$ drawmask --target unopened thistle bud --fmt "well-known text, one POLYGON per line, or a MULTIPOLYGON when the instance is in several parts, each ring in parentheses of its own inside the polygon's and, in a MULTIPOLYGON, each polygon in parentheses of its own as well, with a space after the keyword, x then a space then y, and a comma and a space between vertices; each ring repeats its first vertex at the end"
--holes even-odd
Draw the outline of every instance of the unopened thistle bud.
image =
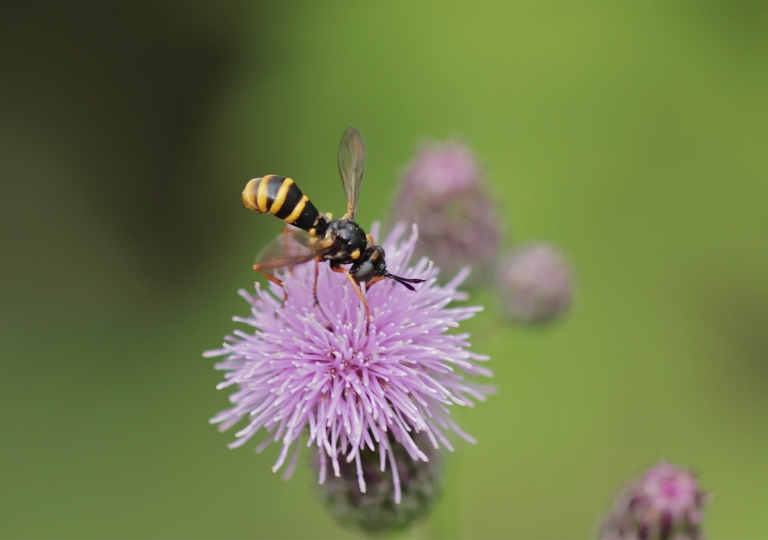
POLYGON ((499 221, 486 189, 483 170, 468 147, 458 142, 449 142, 444 144, 433 143, 422 146, 401 180, 398 196, 392 211, 392 221, 397 222, 414 223, 418 225, 420 235, 416 254, 428 256, 444 271, 451 275, 465 266, 474 267, 470 279, 477 281, 495 261, 498 253, 500 233, 499 221))
POLYGON ((690 470, 666 463, 662 463, 647 471, 640 479, 631 483, 618 498, 612 511, 602 523, 599 533, 600 540, 698 540, 703 538, 701 527, 703 508, 706 502, 706 495, 699 487, 696 477, 690 470))
POLYGON ((311 460, 312 469, 325 481, 317 486, 317 493, 330 513, 343 525, 373 535, 404 529, 425 517, 431 509, 439 493, 442 481, 442 456, 422 432, 413 437, 429 461, 414 459, 400 443, 388 441, 398 470, 396 476, 389 470, 384 470, 379 453, 367 448, 360 452, 360 457, 364 482, 361 483, 355 463, 348 463, 344 460, 339 460, 339 476, 335 476, 331 466, 322 464, 316 456, 311 460), (396 481, 400 486, 401 500, 395 501, 396 481), (324 472, 320 469, 324 467, 329 467, 324 472))
POLYGON ((567 311, 570 304, 572 291, 572 276, 569 266, 561 252, 554 246, 544 243, 532 243, 518 248, 501 260, 498 273, 498 279, 505 311, 512 319, 525 324, 534 324, 546 322, 567 311))

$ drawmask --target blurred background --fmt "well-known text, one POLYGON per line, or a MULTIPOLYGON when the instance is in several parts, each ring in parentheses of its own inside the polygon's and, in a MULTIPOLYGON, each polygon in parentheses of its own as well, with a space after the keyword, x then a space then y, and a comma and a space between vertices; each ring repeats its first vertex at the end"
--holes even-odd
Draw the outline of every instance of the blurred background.
POLYGON ((478 445, 461 444, 449 462, 445 491, 430 519, 412 535, 424 538, 588 538, 623 481, 663 458, 697 469, 702 486, 715 496, 704 525, 711 538, 768 538, 768 94, 768 4, 758 2, 686 3, 525 2, 513 3, 3 2, 0 6, 0 520, 0 536, 20 538, 350 538, 315 502, 305 461, 287 484, 270 471, 277 451, 227 450, 234 433, 219 434, 207 419, 228 405, 227 392, 214 390, 221 376, 201 352, 218 346, 247 306, 235 291, 253 284, 252 257, 280 228, 280 221, 244 210, 239 195, 247 179, 273 172, 293 177, 323 212, 346 209, 335 162, 338 141, 347 124, 358 124, 368 141, 368 163, 358 219, 365 226, 386 216, 400 174, 422 139, 460 136, 484 161, 510 240, 553 240, 569 255, 578 276, 575 303, 567 319, 541 329, 522 329, 503 320, 493 292, 478 290, 471 298, 488 309, 465 325, 478 352, 491 354, 498 394, 475 409, 454 412, 478 445))

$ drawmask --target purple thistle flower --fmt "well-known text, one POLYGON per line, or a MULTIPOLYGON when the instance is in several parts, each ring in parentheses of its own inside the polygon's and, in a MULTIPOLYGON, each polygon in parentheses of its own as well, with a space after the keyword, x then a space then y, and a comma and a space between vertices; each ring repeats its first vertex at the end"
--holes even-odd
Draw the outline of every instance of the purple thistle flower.
MULTIPOLYGON (((365 311, 347 279, 321 264, 318 289, 320 306, 313 305, 314 265, 305 263, 279 275, 289 299, 282 305, 283 289, 271 283, 265 291, 257 283, 255 296, 239 291, 252 307, 250 317, 233 319, 256 328, 252 334, 238 330, 226 338, 223 348, 205 353, 205 357, 226 356, 215 368, 226 371, 225 380, 217 388, 238 387, 230 397, 233 407, 218 414, 211 420, 223 431, 246 418, 247 425, 237 432, 231 448, 242 446, 262 428, 270 435, 255 449, 258 453, 271 443, 281 441, 282 449, 272 471, 276 471, 289 461, 284 478, 290 477, 297 462, 301 434, 308 427, 307 446, 316 446, 320 462, 319 483, 325 481, 326 461, 330 461, 335 475, 340 476, 340 461, 355 462, 360 492, 366 491, 360 452, 366 447, 378 452, 382 472, 389 465, 393 480, 395 501, 400 503, 401 489, 395 456, 389 441, 400 443, 412 460, 428 461, 428 456, 414 441, 414 433, 423 432, 434 447, 452 448, 445 431, 453 431, 470 442, 474 442, 449 416, 450 405, 473 406, 473 400, 483 401, 492 388, 466 381, 463 374, 491 376, 491 371, 475 363, 489 358, 467 350, 469 334, 447 332, 482 309, 478 307, 447 307, 451 301, 467 299, 456 288, 469 272, 465 269, 444 286, 436 284, 437 269, 425 258, 407 267, 418 237, 415 226, 410 239, 399 241, 406 227, 398 225, 384 243, 389 270, 404 277, 426 279, 413 292, 389 279, 377 284, 365 293, 372 315, 369 335, 365 331, 365 311)), ((378 224, 370 231, 377 237, 378 224)))
POLYGON ((548 243, 531 243, 518 248, 503 258, 499 266, 498 279, 505 311, 510 318, 525 324, 534 324, 546 322, 566 312, 570 304, 572 292, 572 277, 570 267, 559 249, 548 243))
POLYGON ((421 231, 416 253, 428 256, 444 271, 455 272, 465 266, 475 266, 474 279, 482 280, 486 270, 492 266, 498 254, 501 233, 495 207, 487 193, 484 171, 467 145, 457 142, 427 144, 420 148, 401 180, 397 199, 392 208, 392 221, 418 224, 421 231))
POLYGON ((667 463, 662 463, 647 471, 640 479, 631 483, 618 498, 612 511, 600 526, 599 538, 603 540, 649 540, 653 539, 698 540, 704 537, 701 530, 702 512, 707 496, 699 487, 696 477, 690 470, 667 463))

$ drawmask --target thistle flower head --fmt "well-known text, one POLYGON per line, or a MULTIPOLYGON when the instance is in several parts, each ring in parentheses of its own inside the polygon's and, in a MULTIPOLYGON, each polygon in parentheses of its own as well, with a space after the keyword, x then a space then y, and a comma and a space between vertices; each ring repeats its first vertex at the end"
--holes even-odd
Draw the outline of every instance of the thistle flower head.
MULTIPOLYGON (((415 433, 423 433, 431 446, 452 449, 445 432, 452 431, 472 442, 450 418, 450 405, 472 406, 474 400, 484 400, 491 389, 465 380, 463 374, 491 376, 491 372, 476 363, 488 358, 467 350, 469 335, 447 332, 482 308, 476 307, 447 307, 451 301, 467 298, 456 289, 468 272, 462 272, 443 287, 436 283, 437 269, 425 258, 408 267, 417 238, 415 226, 411 238, 400 242, 405 227, 397 226, 383 245, 389 270, 400 276, 427 280, 411 291, 389 279, 379 283, 364 292, 373 317, 367 334, 364 308, 346 278, 321 263, 318 286, 319 306, 313 303, 314 266, 310 263, 279 273, 288 300, 282 305, 283 289, 271 283, 267 291, 256 285, 256 295, 240 292, 252 308, 249 317, 234 319, 253 327, 252 332, 235 331, 220 348, 205 355, 226 357, 215 367, 227 373, 219 388, 236 387, 229 399, 233 405, 210 420, 224 430, 243 420, 245 424, 229 447, 240 447, 262 430, 268 436, 255 449, 259 452, 272 442, 281 443, 281 453, 272 470, 277 471, 288 461, 285 478, 291 474, 296 463, 301 435, 307 427, 307 446, 315 447, 320 462, 319 481, 324 482, 327 461, 336 476, 340 475, 341 462, 354 463, 361 493, 367 489, 360 455, 365 447, 378 453, 380 470, 391 469, 395 502, 401 499, 400 481, 393 444, 400 444, 410 460, 428 461, 428 454, 414 439, 415 433)), ((377 225, 370 231, 377 237, 377 225)))
POLYGON ((554 246, 544 243, 532 243, 516 249, 502 260, 499 265, 498 278, 504 309, 511 318, 521 323, 532 324, 546 322, 565 312, 570 304, 572 289, 572 280, 570 268, 561 252, 554 246))
POLYGON ((477 277, 482 277, 482 271, 493 263, 498 253, 500 236, 500 231, 494 206, 487 194, 483 170, 467 146, 456 141, 444 144, 432 143, 422 147, 402 178, 398 197, 392 209, 392 220, 418 224, 420 232, 417 253, 426 255, 445 271, 453 272, 465 266, 472 266, 479 270, 472 274, 477 277))
POLYGON ((435 143, 427 144, 422 147, 408 169, 402 180, 404 190, 410 190, 423 196, 438 199, 445 197, 451 197, 482 187, 484 173, 470 149, 466 145, 456 142, 450 142, 445 144, 435 143))
POLYGON ((603 523, 600 530, 600 538, 606 540, 649 540, 653 539, 698 540, 702 538, 701 524, 703 507, 706 501, 706 494, 700 490, 695 476, 690 470, 667 463, 662 463, 647 471, 640 479, 630 484, 617 500, 613 510, 603 523))

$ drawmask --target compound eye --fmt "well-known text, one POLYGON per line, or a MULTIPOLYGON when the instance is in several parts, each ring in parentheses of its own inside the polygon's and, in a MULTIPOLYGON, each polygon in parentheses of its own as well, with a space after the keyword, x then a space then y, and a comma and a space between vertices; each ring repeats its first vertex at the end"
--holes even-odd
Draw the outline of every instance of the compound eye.
POLYGON ((365 282, 369 282, 375 275, 375 269, 374 264, 369 261, 366 261, 354 272, 354 276, 357 280, 365 282))

